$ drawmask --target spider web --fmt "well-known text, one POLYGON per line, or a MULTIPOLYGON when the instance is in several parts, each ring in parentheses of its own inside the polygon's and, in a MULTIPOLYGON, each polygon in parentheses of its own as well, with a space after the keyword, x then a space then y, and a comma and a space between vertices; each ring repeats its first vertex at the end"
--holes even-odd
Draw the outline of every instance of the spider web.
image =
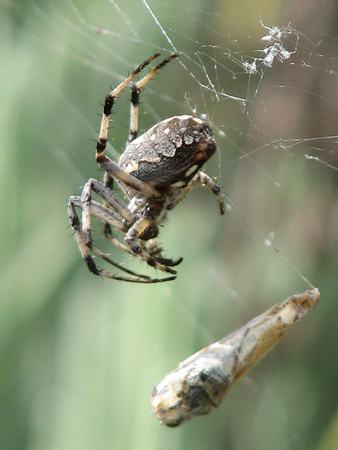
MULTIPOLYGON (((276 258, 286 271, 290 269, 306 288, 314 286, 303 264, 301 255, 296 256, 282 241, 280 233, 273 225, 281 220, 277 211, 271 216, 271 208, 278 210, 279 199, 293 177, 314 176, 333 177, 337 171, 336 124, 334 119, 336 104, 334 85, 337 73, 335 53, 336 42, 335 36, 330 36, 329 4, 322 20, 314 30, 297 27, 297 19, 302 24, 295 11, 284 11, 284 25, 269 25, 264 22, 264 11, 255 11, 256 17, 245 32, 222 33, 224 16, 220 5, 216 4, 213 11, 192 5, 176 6, 168 1, 155 4, 143 0, 132 6, 113 1, 103 4, 108 20, 104 20, 91 8, 81 8, 81 4, 68 0, 66 4, 74 14, 71 22, 57 12, 60 21, 107 51, 107 57, 102 61, 102 54, 85 53, 83 47, 81 53, 82 64, 87 64, 98 71, 120 79, 120 73, 115 72, 111 60, 126 63, 127 67, 132 67, 153 51, 161 50, 164 55, 180 52, 179 68, 170 68, 167 74, 161 74, 167 85, 165 91, 161 88, 162 80, 157 80, 156 87, 147 88, 140 118, 141 131, 162 118, 178 113, 189 113, 208 120, 216 132, 219 145, 218 168, 212 171, 227 194, 228 217, 224 226, 214 217, 219 227, 218 247, 223 246, 223 255, 233 253, 230 244, 221 236, 245 233, 258 244, 255 250, 266 255, 266 251, 277 254, 276 258), (256 189, 265 189, 266 200, 258 192, 259 202, 253 195, 248 203, 249 193, 256 189), (152 107, 152 97, 159 94, 163 105, 152 107), (142 57, 135 60, 135 47, 142 57), (291 175, 296 164, 300 171, 291 175)), ((304 226, 304 234, 308 233, 304 221, 318 221, 315 212, 313 217, 301 217, 295 228, 304 226)), ((124 144, 119 141, 113 152, 118 155, 124 144)), ((229 284, 226 289, 238 296, 238 289, 229 284)), ((286 209, 285 214, 292 221, 292 217, 286 209)))
MULTIPOLYGON (((161 230, 160 240, 169 257, 184 257, 176 283, 150 287, 100 283, 85 276, 68 288, 74 306, 64 306, 65 333, 58 363, 60 374, 72 354, 77 354, 85 341, 91 356, 98 350, 91 345, 86 325, 93 316, 100 321, 100 337, 95 340, 104 346, 101 357, 94 356, 104 367, 98 376, 110 378, 97 392, 104 409, 102 448, 110 442, 136 448, 131 437, 121 429, 121 438, 110 431, 110 423, 128 417, 142 429, 152 430, 152 426, 140 419, 149 403, 137 391, 142 389, 146 398, 151 386, 191 353, 242 325, 244 321, 294 293, 316 286, 325 291, 328 271, 334 269, 337 234, 337 46, 335 6, 329 2, 294 2, 286 7, 274 2, 268 7, 261 1, 243 1, 239 7, 229 2, 184 2, 139 0, 132 2, 100 0, 94 3, 77 0, 61 0, 57 2, 28 2, 27 20, 33 24, 30 37, 48 53, 55 55, 59 85, 52 85, 48 78, 53 68, 45 68, 46 80, 52 95, 59 97, 62 110, 57 127, 65 136, 42 137, 52 150, 52 157, 67 182, 78 194, 89 177, 103 178, 94 161, 94 147, 100 120, 101 105, 110 85, 115 86, 132 69, 156 51, 161 51, 164 57, 176 51, 181 55, 152 80, 141 95, 140 132, 163 119, 178 114, 192 114, 207 120, 214 130, 219 149, 206 168, 226 195, 226 215, 220 218, 215 200, 203 190, 195 190, 169 214, 169 220, 161 230), (111 386, 107 392, 101 391, 114 382, 121 387, 121 398, 111 386), (106 352, 116 352, 113 362, 106 362, 106 352), (135 399, 132 412, 123 398, 135 399), (134 350, 130 348, 130 339, 137 339, 134 350), (139 370, 140 359, 149 370, 139 370), (92 305, 95 298, 101 301, 100 307, 92 305), (79 339, 73 339, 74 325, 79 339)), ((259 420, 265 421, 266 403, 277 404, 276 423, 283 421, 285 429, 277 433, 281 448, 285 448, 291 420, 284 418, 291 412, 281 400, 263 365, 258 379, 243 381, 244 397, 230 397, 228 407, 199 422, 190 434, 171 436, 171 448, 186 448, 195 435, 198 448, 208 448, 197 428, 205 419, 209 428, 205 440, 214 435, 215 449, 225 444, 223 421, 238 448, 247 448, 253 432, 262 449, 274 432, 259 431, 259 420), (257 402, 257 419, 248 418, 245 395, 253 403, 257 402), (243 422, 232 435, 230 429, 243 422)), ((55 414, 55 424, 40 422, 54 433, 55 441, 63 448, 66 440, 56 429, 65 429, 67 420, 72 422, 71 408, 79 398, 73 392, 75 366, 70 363, 65 396, 61 395, 55 414)), ((128 130, 129 93, 123 93, 117 101, 111 132, 110 152, 114 157, 123 151, 128 130)), ((32 442, 45 444, 39 426, 35 424, 32 442)), ((140 262, 126 257, 125 263, 140 273, 140 262)), ((292 346, 305 339, 304 351, 314 343, 298 334, 292 346)), ((277 371, 282 369, 277 354, 269 361, 277 371)), ((294 449, 304 443, 293 429, 294 449)), ((292 372, 286 386, 295 394, 301 383, 292 388, 292 372)), ((143 444, 146 449, 155 445, 148 436, 143 444)), ((83 437, 73 440, 79 448, 86 442, 83 437)), ((303 409, 314 409, 315 399, 303 409)), ((285 348, 280 353, 287 360, 289 356, 285 348)), ((99 423, 102 415, 98 414, 92 423, 99 423)), ((83 414, 84 423, 91 424, 91 420, 83 414)), ((302 333, 309 333, 305 322, 302 333)), ((84 398, 91 405, 89 395, 84 398)))

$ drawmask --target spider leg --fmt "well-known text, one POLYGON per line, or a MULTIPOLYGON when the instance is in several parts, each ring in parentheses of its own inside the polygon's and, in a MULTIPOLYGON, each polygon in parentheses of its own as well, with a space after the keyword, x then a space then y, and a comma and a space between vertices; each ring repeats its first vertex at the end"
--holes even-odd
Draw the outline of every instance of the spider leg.
POLYGON ((157 245, 154 239, 152 239, 146 242, 142 241, 141 240, 141 245, 142 249, 146 251, 150 256, 156 258, 157 261, 162 264, 171 267, 179 265, 183 260, 182 256, 176 260, 174 260, 170 258, 166 258, 162 256, 162 248, 157 246, 157 245))
POLYGON ((167 260, 170 264, 166 264, 166 259, 160 257, 151 255, 149 252, 145 251, 143 247, 138 242, 139 239, 144 240, 148 240, 156 236, 158 231, 155 223, 152 217, 140 217, 128 231, 125 236, 125 240, 127 244, 131 250, 133 255, 138 257, 145 261, 149 265, 156 269, 170 273, 174 274, 178 273, 169 266, 179 264, 182 260, 175 262, 171 260, 167 260))
POLYGON ((199 175, 199 179, 202 185, 202 187, 206 187, 207 188, 217 197, 219 203, 220 211, 220 215, 224 215, 225 212, 224 197, 221 190, 219 186, 215 184, 213 180, 206 174, 204 172, 200 172, 196 175, 199 175))
MULTIPOLYGON (((156 256, 156 262, 164 266, 169 267, 173 267, 178 265, 183 261, 183 257, 181 257, 176 260, 169 258, 161 257, 163 256, 160 255, 156 256)), ((150 255, 152 256, 151 253, 150 255)), ((176 271, 175 272, 176 274, 176 271)))
MULTIPOLYGON (((140 274, 130 270, 110 259, 106 254, 102 252, 91 243, 87 243, 85 235, 81 229, 81 224, 75 208, 77 207, 83 209, 85 207, 81 197, 75 196, 71 196, 68 205, 68 213, 71 225, 74 231, 82 257, 86 263, 88 268, 93 274, 104 277, 117 280, 141 283, 154 283, 173 280, 177 277, 155 278, 153 279, 146 275, 140 274), (126 277, 112 274, 101 269, 97 266, 92 257, 91 253, 95 254, 113 266, 132 276, 130 277, 126 277)), ((117 215, 101 204, 91 200, 88 204, 88 208, 89 214, 94 216, 102 220, 109 225, 122 231, 126 231, 125 227, 119 219, 117 215)))
POLYGON ((131 90, 131 99, 130 122, 130 127, 128 137, 128 143, 132 142, 136 138, 138 134, 138 122, 139 102, 141 90, 150 79, 164 66, 170 62, 170 61, 179 56, 178 54, 172 54, 171 56, 165 59, 159 64, 149 73, 136 83, 132 85, 131 90))
POLYGON ((100 166, 113 177, 142 194, 145 198, 151 198, 160 199, 163 194, 156 189, 149 185, 141 181, 135 177, 126 172, 107 156, 103 155, 98 158, 97 160, 100 166))
POLYGON ((101 121, 101 125, 96 150, 97 155, 103 154, 105 149, 108 138, 108 133, 110 121, 110 117, 114 103, 116 98, 140 72, 156 58, 160 55, 160 53, 156 53, 146 60, 140 65, 126 78, 115 88, 107 95, 105 99, 103 115, 101 121))
MULTIPOLYGON (((107 172, 105 172, 104 179, 103 183, 105 187, 113 191, 114 181, 113 182, 113 177, 107 172)), ((104 223, 104 233, 105 235, 109 234, 112 235, 112 231, 111 227, 108 223, 104 223)), ((103 203, 107 208, 108 204, 106 200, 105 199, 103 203)))
MULTIPOLYGON (((161 254, 162 249, 155 244, 152 246, 147 245, 149 241, 148 240, 146 245, 145 241, 140 241, 140 245, 142 249, 142 254, 136 253, 129 247, 124 244, 114 237, 110 233, 105 235, 108 241, 118 248, 126 252, 135 257, 135 256, 139 257, 142 261, 154 260, 158 263, 164 266, 172 267, 180 264, 183 260, 183 258, 179 258, 176 260, 171 259, 162 257, 161 254), (146 257, 142 256, 146 253, 147 255, 146 257)), ((154 267, 162 270, 161 267, 154 267)))
POLYGON ((145 275, 137 273, 118 264, 112 260, 104 253, 94 246, 92 246, 92 251, 97 255, 110 264, 137 278, 123 277, 111 274, 108 272, 100 270, 100 275, 107 278, 116 279, 123 281, 128 281, 140 283, 153 283, 169 281, 176 279, 176 276, 172 276, 163 278, 151 278, 145 275))
POLYGON ((195 175, 186 187, 181 189, 179 195, 176 197, 174 202, 170 204, 170 208, 167 209, 173 209, 179 202, 183 200, 184 197, 200 183, 204 187, 210 190, 217 198, 219 203, 220 212, 222 216, 225 212, 224 197, 219 186, 215 184, 213 180, 206 174, 200 171, 195 175))
MULTIPOLYGON (((97 275, 102 275, 102 271, 97 267, 91 255, 92 246, 91 243, 88 243, 84 233, 82 232, 81 228, 81 224, 75 208, 78 207, 82 209, 84 208, 84 206, 81 198, 77 196, 71 196, 69 200, 68 207, 68 213, 71 225, 75 233, 80 250, 82 256, 91 272, 97 275)), ((101 205, 95 202, 96 204, 90 202, 89 208, 90 212, 94 215, 98 217, 104 216, 106 221, 111 211, 107 210, 105 215, 105 210, 99 210, 101 205)), ((115 227, 117 224, 116 219, 114 216, 111 222, 115 227)), ((119 266, 116 262, 115 266, 123 270, 124 268, 119 266)))
MULTIPOLYGON (((117 214, 112 211, 101 204, 93 200, 89 201, 89 211, 90 215, 94 216, 105 222, 106 222, 114 228, 118 229, 119 231, 126 232, 128 229, 126 225, 117 214)), ((81 225, 75 210, 76 207, 82 209, 84 206, 83 202, 82 197, 76 196, 71 196, 69 200, 68 207, 68 214, 71 224, 75 232, 78 226, 78 230, 82 232, 81 225)))
MULTIPOLYGON (((115 209, 124 220, 128 223, 133 223, 136 219, 134 215, 117 195, 102 183, 92 178, 85 184, 82 195, 82 215, 83 233, 88 244, 92 242, 90 224, 90 205, 92 197, 92 190, 104 200, 105 207, 110 206, 115 209)), ((105 228, 110 226, 108 222, 105 222, 105 228)), ((123 225, 123 221, 120 221, 119 216, 115 216, 123 225)), ((120 229, 120 225, 116 228, 120 229)), ((125 229, 127 229, 125 224, 125 229)))

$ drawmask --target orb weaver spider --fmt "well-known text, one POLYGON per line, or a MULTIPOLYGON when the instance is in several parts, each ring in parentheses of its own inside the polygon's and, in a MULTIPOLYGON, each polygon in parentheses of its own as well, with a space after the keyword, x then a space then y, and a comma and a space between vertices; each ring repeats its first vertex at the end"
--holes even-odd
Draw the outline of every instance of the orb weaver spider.
POLYGON ((159 64, 141 79, 131 86, 131 103, 130 126, 126 148, 117 163, 105 155, 111 114, 116 98, 144 68, 161 54, 155 53, 138 67, 106 96, 96 148, 96 161, 105 172, 103 183, 91 177, 85 185, 81 196, 71 196, 68 205, 69 220, 74 231, 82 257, 93 274, 117 280, 145 283, 152 283, 172 280, 176 278, 173 267, 182 262, 182 258, 175 260, 164 257, 155 240, 159 232, 159 225, 163 223, 167 215, 167 211, 171 210, 193 189, 199 184, 209 189, 218 199, 221 215, 225 210, 223 196, 220 189, 209 176, 200 170, 203 165, 214 153, 217 147, 211 128, 200 119, 189 115, 174 116, 158 123, 138 137, 138 114, 140 94, 143 87, 160 69, 179 55, 173 54, 159 64), (91 230, 91 219, 92 215, 103 222, 105 238, 115 246, 144 261, 150 266, 173 275, 163 278, 153 278, 135 272, 112 260, 109 256, 94 245, 91 230), (113 274, 99 268, 94 260, 93 254, 128 275, 113 274), (115 181, 128 200, 128 204, 124 203, 113 190, 115 181), (113 229, 125 233, 124 243, 114 238, 113 229), (101 199, 102 203, 92 200, 92 191, 101 199), (81 222, 76 211, 78 207, 81 211, 81 222))

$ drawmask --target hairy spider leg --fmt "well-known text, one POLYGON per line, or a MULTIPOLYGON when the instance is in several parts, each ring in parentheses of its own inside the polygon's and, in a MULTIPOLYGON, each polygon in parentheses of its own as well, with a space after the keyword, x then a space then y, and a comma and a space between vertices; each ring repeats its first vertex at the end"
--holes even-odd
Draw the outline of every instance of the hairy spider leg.
POLYGON ((132 85, 131 90, 131 98, 130 121, 130 127, 128 137, 128 143, 132 142, 136 138, 138 134, 138 126, 139 104, 140 94, 142 89, 148 81, 150 81, 160 69, 171 61, 180 55, 176 53, 165 59, 160 63, 150 72, 146 75, 139 81, 132 85))
POLYGON ((108 133, 110 121, 110 117, 115 100, 115 99, 129 84, 140 72, 156 58, 161 54, 157 52, 141 64, 127 77, 116 87, 107 95, 105 99, 104 108, 99 135, 97 143, 96 154, 98 159, 104 152, 108 138, 108 133))
MULTIPOLYGON (((127 224, 131 224, 136 221, 134 214, 130 211, 121 199, 110 189, 100 182, 92 178, 84 186, 82 194, 82 221, 83 233, 87 245, 92 245, 91 229, 90 204, 93 191, 105 201, 104 206, 106 207, 109 205, 119 213, 125 221, 124 231, 128 230, 127 224)), ((104 223, 110 226, 107 222, 104 223)))
MULTIPOLYGON (((97 275, 116 280, 140 283, 155 283, 173 280, 177 277, 172 276, 159 279, 157 278, 151 278, 146 275, 140 274, 128 269, 114 261, 92 244, 88 245, 81 229, 81 225, 75 208, 77 207, 83 209, 84 206, 82 197, 78 196, 71 196, 68 205, 68 213, 72 228, 74 229, 75 234, 81 254, 89 269, 93 273, 97 275), (92 252, 113 266, 132 276, 130 277, 126 277, 112 274, 98 268, 91 255, 92 252)), ((115 228, 125 232, 127 229, 125 225, 118 215, 98 202, 92 200, 89 204, 89 213, 115 228)))
POLYGON ((167 268, 179 265, 183 261, 182 257, 175 260, 168 258, 164 258, 161 254, 162 248, 158 247, 154 239, 147 241, 147 245, 144 240, 140 242, 141 251, 135 254, 135 249, 133 250, 118 240, 119 239, 114 238, 112 234, 105 234, 106 239, 118 248, 133 256, 138 256, 141 260, 145 261, 150 265, 156 269, 158 269, 175 274, 177 272, 167 268))
POLYGON ((212 192, 216 196, 219 203, 220 211, 221 215, 224 215, 225 212, 224 197, 219 186, 206 174, 201 171, 196 174, 185 188, 182 188, 178 196, 176 197, 174 202, 169 205, 168 210, 173 209, 176 205, 182 201, 184 197, 200 183, 202 187, 206 188, 212 192))

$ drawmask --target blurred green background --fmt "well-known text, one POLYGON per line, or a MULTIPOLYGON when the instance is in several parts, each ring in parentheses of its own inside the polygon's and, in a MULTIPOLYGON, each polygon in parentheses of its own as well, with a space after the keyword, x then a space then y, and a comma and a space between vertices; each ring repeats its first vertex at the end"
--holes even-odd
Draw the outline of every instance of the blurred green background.
MULTIPOLYGON (((171 213, 160 239, 169 257, 185 256, 175 282, 156 285, 137 285, 101 279, 90 275, 81 259, 67 219, 68 195, 79 194, 88 177, 103 178, 93 156, 104 95, 129 72, 157 49, 167 55, 174 51, 143 1, 19 1, 0 0, 1 157, 0 370, 0 447, 6 449, 329 449, 338 448, 337 389, 337 145, 333 136, 337 134, 336 36, 337 10, 324 1, 215 1, 149 2, 151 9, 182 56, 158 75, 143 92, 140 128, 145 129, 162 119, 176 114, 206 114, 214 127, 220 151, 207 166, 207 173, 216 178, 228 197, 228 211, 221 219, 215 199, 198 188, 171 213), (150 406, 150 389, 190 354, 235 330, 252 318, 292 294, 307 290, 312 283, 321 291, 321 303, 283 340, 271 354, 230 392, 219 409, 176 430, 161 427, 150 406), (268 31, 265 26, 292 26, 297 32, 290 35, 286 44, 298 51, 282 64, 277 59, 269 70, 257 60, 258 74, 246 74, 241 63, 263 56, 258 50, 268 45, 260 40, 268 31), (228 98, 225 94, 247 99, 247 103, 228 98)), ((121 153, 128 132, 129 92, 117 101, 111 135, 114 148, 121 153)), ((121 254, 128 266, 147 273, 146 265, 121 254)))

